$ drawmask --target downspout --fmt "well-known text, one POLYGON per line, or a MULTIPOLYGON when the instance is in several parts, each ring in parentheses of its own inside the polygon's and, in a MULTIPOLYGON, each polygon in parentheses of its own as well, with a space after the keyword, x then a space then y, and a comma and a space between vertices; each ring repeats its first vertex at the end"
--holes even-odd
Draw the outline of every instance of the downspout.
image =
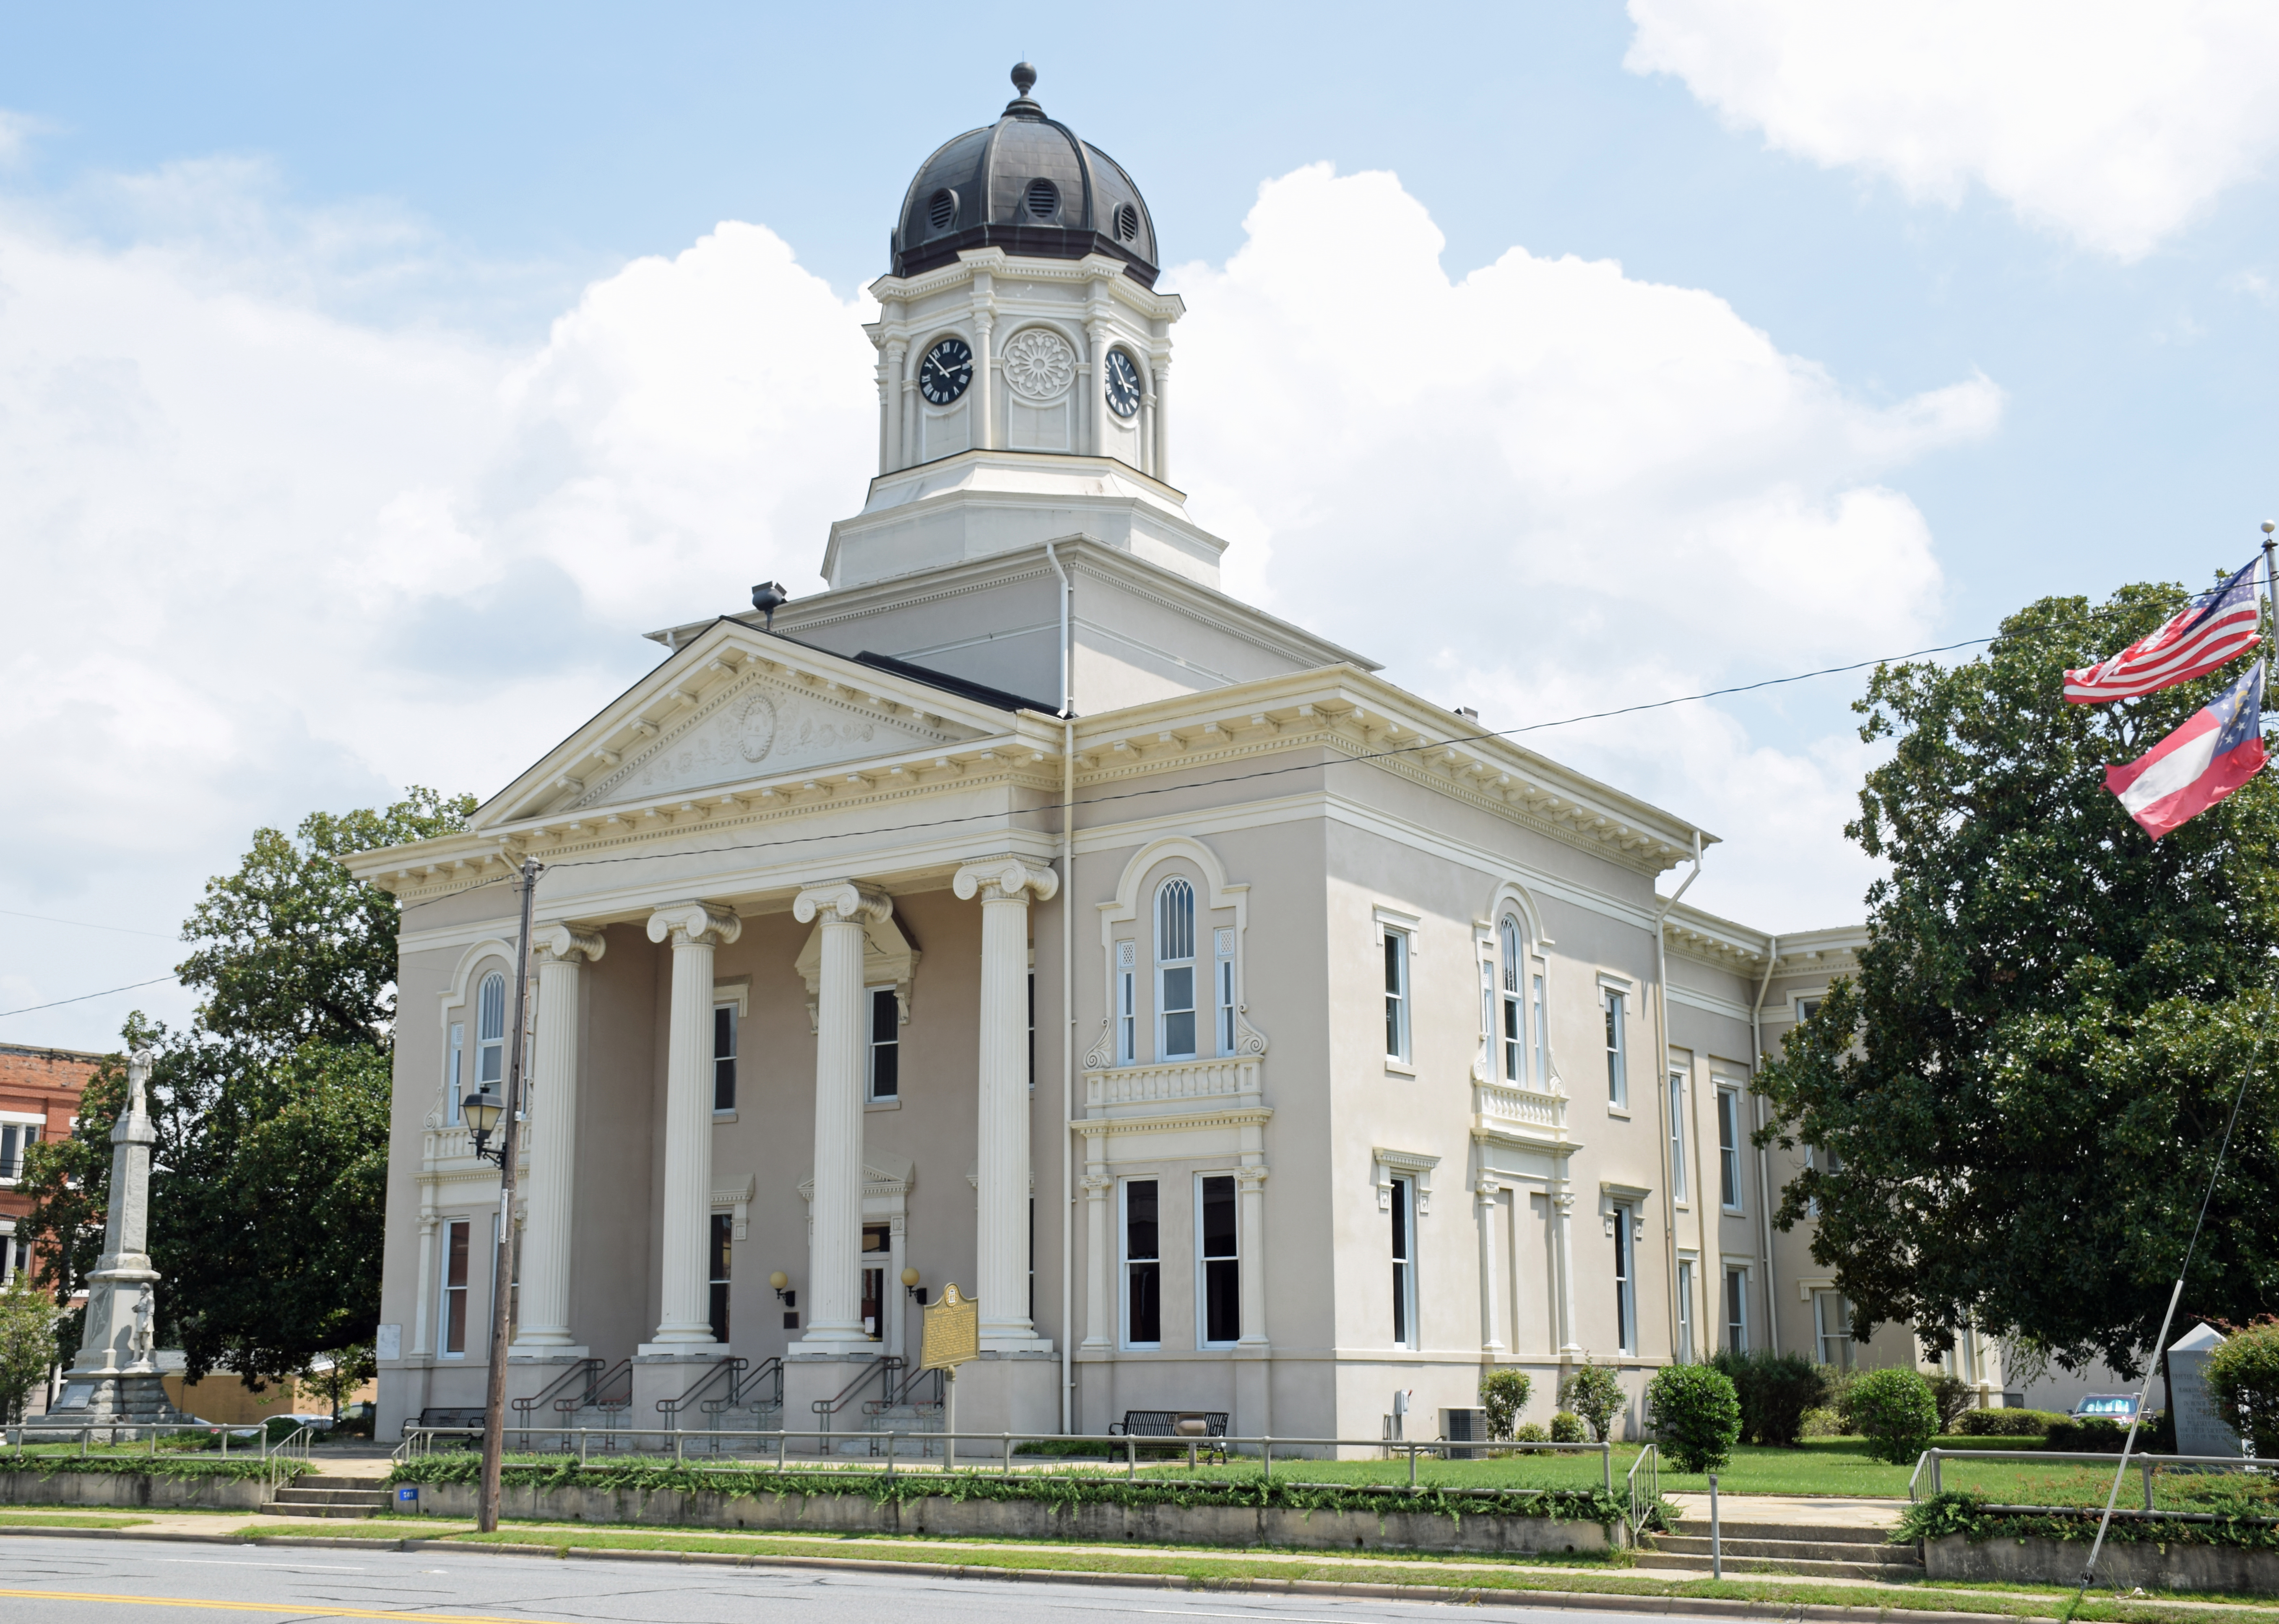
MULTIPOLYGON (((1769 1150, 1760 1144, 1761 1222, 1767 1297, 1769 1346, 1777 1353, 1780 1345, 1777 1329, 1777 1291, 1773 1262, 1771 1211, 1769 1194, 1769 1150)), ((1753 1081, 1762 1066, 1761 1010, 1779 962, 1777 935, 1769 937, 1768 968, 1752 1008, 1753 1081)), ((1764 1106, 1761 1098, 1757 1096, 1755 1115, 1760 1130, 1764 1125, 1764 1106)))
POLYGON ((1655 916, 1657 1024, 1659 1043, 1653 1078, 1663 1175, 1665 1216, 1665 1265, 1669 1330, 1673 1337, 1677 1322, 1675 1214, 1667 1092, 1668 1055, 1669 1048, 1667 987, 1666 920, 1701 870, 1702 852, 1700 831, 1693 831, 1692 869, 1673 895, 1661 906, 1655 916))
POLYGON ((1062 1229, 1061 1398, 1060 1417, 1063 1436, 1072 1432, 1072 1246, 1076 1183, 1073 1134, 1073 1077, 1075 1030, 1073 923, 1074 886, 1072 818, 1074 758, 1071 622, 1072 582, 1057 558, 1054 542, 1045 543, 1048 560, 1060 580, 1063 759, 1061 933, 1063 939, 1061 992, 1063 1005, 1063 1149, 1064 1194, 1062 1229))

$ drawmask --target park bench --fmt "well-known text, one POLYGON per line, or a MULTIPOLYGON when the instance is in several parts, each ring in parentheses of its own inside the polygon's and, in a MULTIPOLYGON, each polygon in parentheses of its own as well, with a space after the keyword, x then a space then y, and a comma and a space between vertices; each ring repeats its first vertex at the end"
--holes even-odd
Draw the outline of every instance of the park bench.
POLYGON ((486 1411, 481 1407, 432 1407, 422 1410, 416 1420, 406 1421, 403 1430, 407 1434, 416 1429, 482 1429, 486 1423, 486 1411))
MULTIPOLYGON (((1178 1412, 1154 1410, 1127 1410, 1120 1421, 1109 1423, 1109 1435, 1165 1440, 1179 1445, 1197 1440, 1224 1440, 1228 1429, 1229 1412, 1178 1412)), ((1223 1442, 1210 1444, 1202 1452, 1204 1457, 1224 1461, 1227 1454, 1223 1442)))

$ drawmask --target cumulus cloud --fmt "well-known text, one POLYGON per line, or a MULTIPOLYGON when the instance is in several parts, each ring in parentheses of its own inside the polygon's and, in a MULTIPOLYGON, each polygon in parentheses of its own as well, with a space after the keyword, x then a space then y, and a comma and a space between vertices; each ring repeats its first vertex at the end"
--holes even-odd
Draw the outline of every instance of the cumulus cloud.
POLYGON ((1629 0, 1637 31, 1625 64, 1637 73, 1673 74, 1734 126, 1761 131, 1769 144, 1827 166, 1853 165, 1896 181, 1910 197, 1956 203, 1976 181, 2034 221, 2106 255, 2133 261, 2206 212, 2220 194, 2255 175, 2279 142, 2279 11, 2257 0, 2175 0, 2153 7, 2117 0, 1919 0, 1908 5, 1830 4, 1819 0, 1629 0))

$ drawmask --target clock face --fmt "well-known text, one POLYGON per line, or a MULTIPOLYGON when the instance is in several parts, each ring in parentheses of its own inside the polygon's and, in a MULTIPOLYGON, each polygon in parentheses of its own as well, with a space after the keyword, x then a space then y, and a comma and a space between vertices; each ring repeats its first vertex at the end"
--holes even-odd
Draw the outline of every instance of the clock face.
POLYGON ((919 372, 920 389, 928 402, 938 406, 949 404, 962 396, 972 379, 972 360, 971 349, 963 340, 945 337, 925 356, 919 372))
POLYGON ((1136 366, 1128 354, 1121 349, 1111 351, 1108 361, 1106 386, 1108 401, 1112 410, 1120 417, 1129 418, 1140 409, 1142 391, 1136 366))

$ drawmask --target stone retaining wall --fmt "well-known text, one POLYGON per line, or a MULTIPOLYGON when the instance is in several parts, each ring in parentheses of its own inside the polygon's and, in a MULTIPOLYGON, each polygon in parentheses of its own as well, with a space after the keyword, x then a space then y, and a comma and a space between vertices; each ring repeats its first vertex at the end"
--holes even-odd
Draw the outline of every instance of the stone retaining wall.
MULTIPOLYGON (((2097 1582, 2099 1589, 2140 1587, 2151 1590, 2279 1593, 2279 1552, 2183 1543, 2160 1544, 2107 1541, 2099 1555, 2097 1582)), ((1958 1534, 1926 1541, 1925 1565, 1930 1580, 2074 1585, 2078 1583, 2091 1548, 2090 1543, 2039 1538, 1996 1538, 1975 1543, 1958 1534)))
POLYGON ((54 1505, 131 1508, 258 1511, 268 1497, 266 1478, 211 1478, 138 1474, 58 1471, 49 1474, 29 1469, 0 1471, 0 1504, 54 1505))
MULTIPOLYGON (((863 1495, 753 1494, 565 1488, 545 1490, 509 1485, 502 1490, 503 1516, 599 1523, 694 1526, 839 1534, 852 1532, 1076 1540, 1093 1543, 1175 1544, 1324 1549, 1377 1549, 1513 1554, 1594 1552, 1627 1541, 1620 1523, 1611 1532, 1595 1523, 1485 1514, 1454 1517, 1390 1507, 1382 1512, 1303 1511, 1277 1507, 1061 1505, 1038 1500, 952 1499, 937 1497, 880 1504, 863 1495)), ((474 1485, 419 1485, 420 1507, 426 1514, 470 1519, 476 1513, 474 1485)))

